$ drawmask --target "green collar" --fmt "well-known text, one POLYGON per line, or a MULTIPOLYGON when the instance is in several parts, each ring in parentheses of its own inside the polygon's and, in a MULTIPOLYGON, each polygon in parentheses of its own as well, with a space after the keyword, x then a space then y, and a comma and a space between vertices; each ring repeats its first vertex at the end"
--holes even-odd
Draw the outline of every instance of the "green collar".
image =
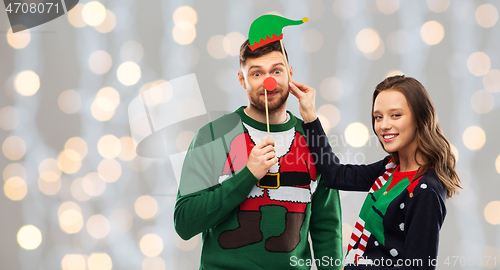
MULTIPOLYGON (((242 122, 243 122, 254 128, 258 130, 265 131, 267 131, 267 127, 266 123, 259 122, 248 116, 244 111, 245 107, 247 106, 242 106, 236 110, 235 113, 237 113, 241 118, 242 122)), ((269 124, 270 132, 281 132, 289 130, 295 126, 297 122, 297 118, 289 111, 286 112, 290 115, 290 120, 283 124, 269 124)))

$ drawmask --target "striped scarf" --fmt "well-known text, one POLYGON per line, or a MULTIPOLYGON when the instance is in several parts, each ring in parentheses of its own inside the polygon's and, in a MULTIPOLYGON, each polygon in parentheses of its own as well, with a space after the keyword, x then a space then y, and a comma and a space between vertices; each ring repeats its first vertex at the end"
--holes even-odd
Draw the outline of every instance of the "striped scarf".
MULTIPOLYGON (((355 225, 349 243, 346 258, 353 255, 354 263, 358 264, 358 259, 364 254, 368 240, 371 234, 372 233, 365 229, 365 221, 359 216, 355 225), (352 249, 359 240, 359 245, 357 249, 353 250, 352 249), (351 250, 356 253, 350 254, 351 250)), ((391 158, 385 167, 386 171, 375 181, 370 190, 368 196, 382 187, 386 183, 397 166, 394 162, 392 158, 391 158)))

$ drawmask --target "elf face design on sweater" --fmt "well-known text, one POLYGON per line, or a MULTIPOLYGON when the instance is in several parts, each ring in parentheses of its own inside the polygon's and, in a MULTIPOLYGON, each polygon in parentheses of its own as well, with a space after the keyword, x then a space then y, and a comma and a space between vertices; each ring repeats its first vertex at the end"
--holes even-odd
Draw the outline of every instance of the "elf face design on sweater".
MULTIPOLYGON (((271 138, 275 143, 275 149, 278 162, 271 167, 267 175, 262 178, 258 184, 253 187, 246 200, 241 203, 237 214, 239 226, 235 229, 223 232, 219 237, 219 245, 225 249, 234 249, 260 242, 264 239, 260 227, 262 215, 260 207, 269 205, 286 208, 285 229, 281 235, 269 237, 266 241, 265 246, 266 250, 273 252, 290 252, 294 250, 300 241, 300 230, 305 218, 305 210, 316 188, 316 169, 304 137, 293 128, 282 132, 271 132, 271 138)), ((222 174, 219 178, 220 183, 229 179, 232 174, 245 166, 248 160, 248 156, 255 144, 267 137, 267 132, 258 130, 244 123, 243 124, 247 131, 235 137, 231 143, 230 150, 222 174)))

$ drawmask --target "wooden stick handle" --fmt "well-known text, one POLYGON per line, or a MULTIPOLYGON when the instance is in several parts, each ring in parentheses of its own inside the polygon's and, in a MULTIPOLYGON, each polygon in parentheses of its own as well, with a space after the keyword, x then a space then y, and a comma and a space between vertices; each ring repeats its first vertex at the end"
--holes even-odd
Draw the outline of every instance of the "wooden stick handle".
POLYGON ((280 43, 282 51, 283 56, 284 58, 286 69, 289 81, 290 82, 292 81, 291 77, 288 63, 287 58, 285 54, 285 52, 282 40, 280 38, 280 43))
POLYGON ((267 129, 268 137, 270 140, 270 134, 269 121, 268 106, 267 93, 267 89, 263 89, 265 90, 265 103, 266 115, 266 119, 267 129))

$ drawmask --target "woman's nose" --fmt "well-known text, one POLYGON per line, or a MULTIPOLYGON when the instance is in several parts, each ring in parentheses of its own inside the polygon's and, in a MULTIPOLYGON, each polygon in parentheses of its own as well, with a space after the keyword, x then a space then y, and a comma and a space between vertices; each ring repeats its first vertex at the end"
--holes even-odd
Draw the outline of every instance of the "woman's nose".
POLYGON ((389 120, 383 119, 381 125, 381 129, 384 130, 390 130, 391 128, 391 124, 389 120))

